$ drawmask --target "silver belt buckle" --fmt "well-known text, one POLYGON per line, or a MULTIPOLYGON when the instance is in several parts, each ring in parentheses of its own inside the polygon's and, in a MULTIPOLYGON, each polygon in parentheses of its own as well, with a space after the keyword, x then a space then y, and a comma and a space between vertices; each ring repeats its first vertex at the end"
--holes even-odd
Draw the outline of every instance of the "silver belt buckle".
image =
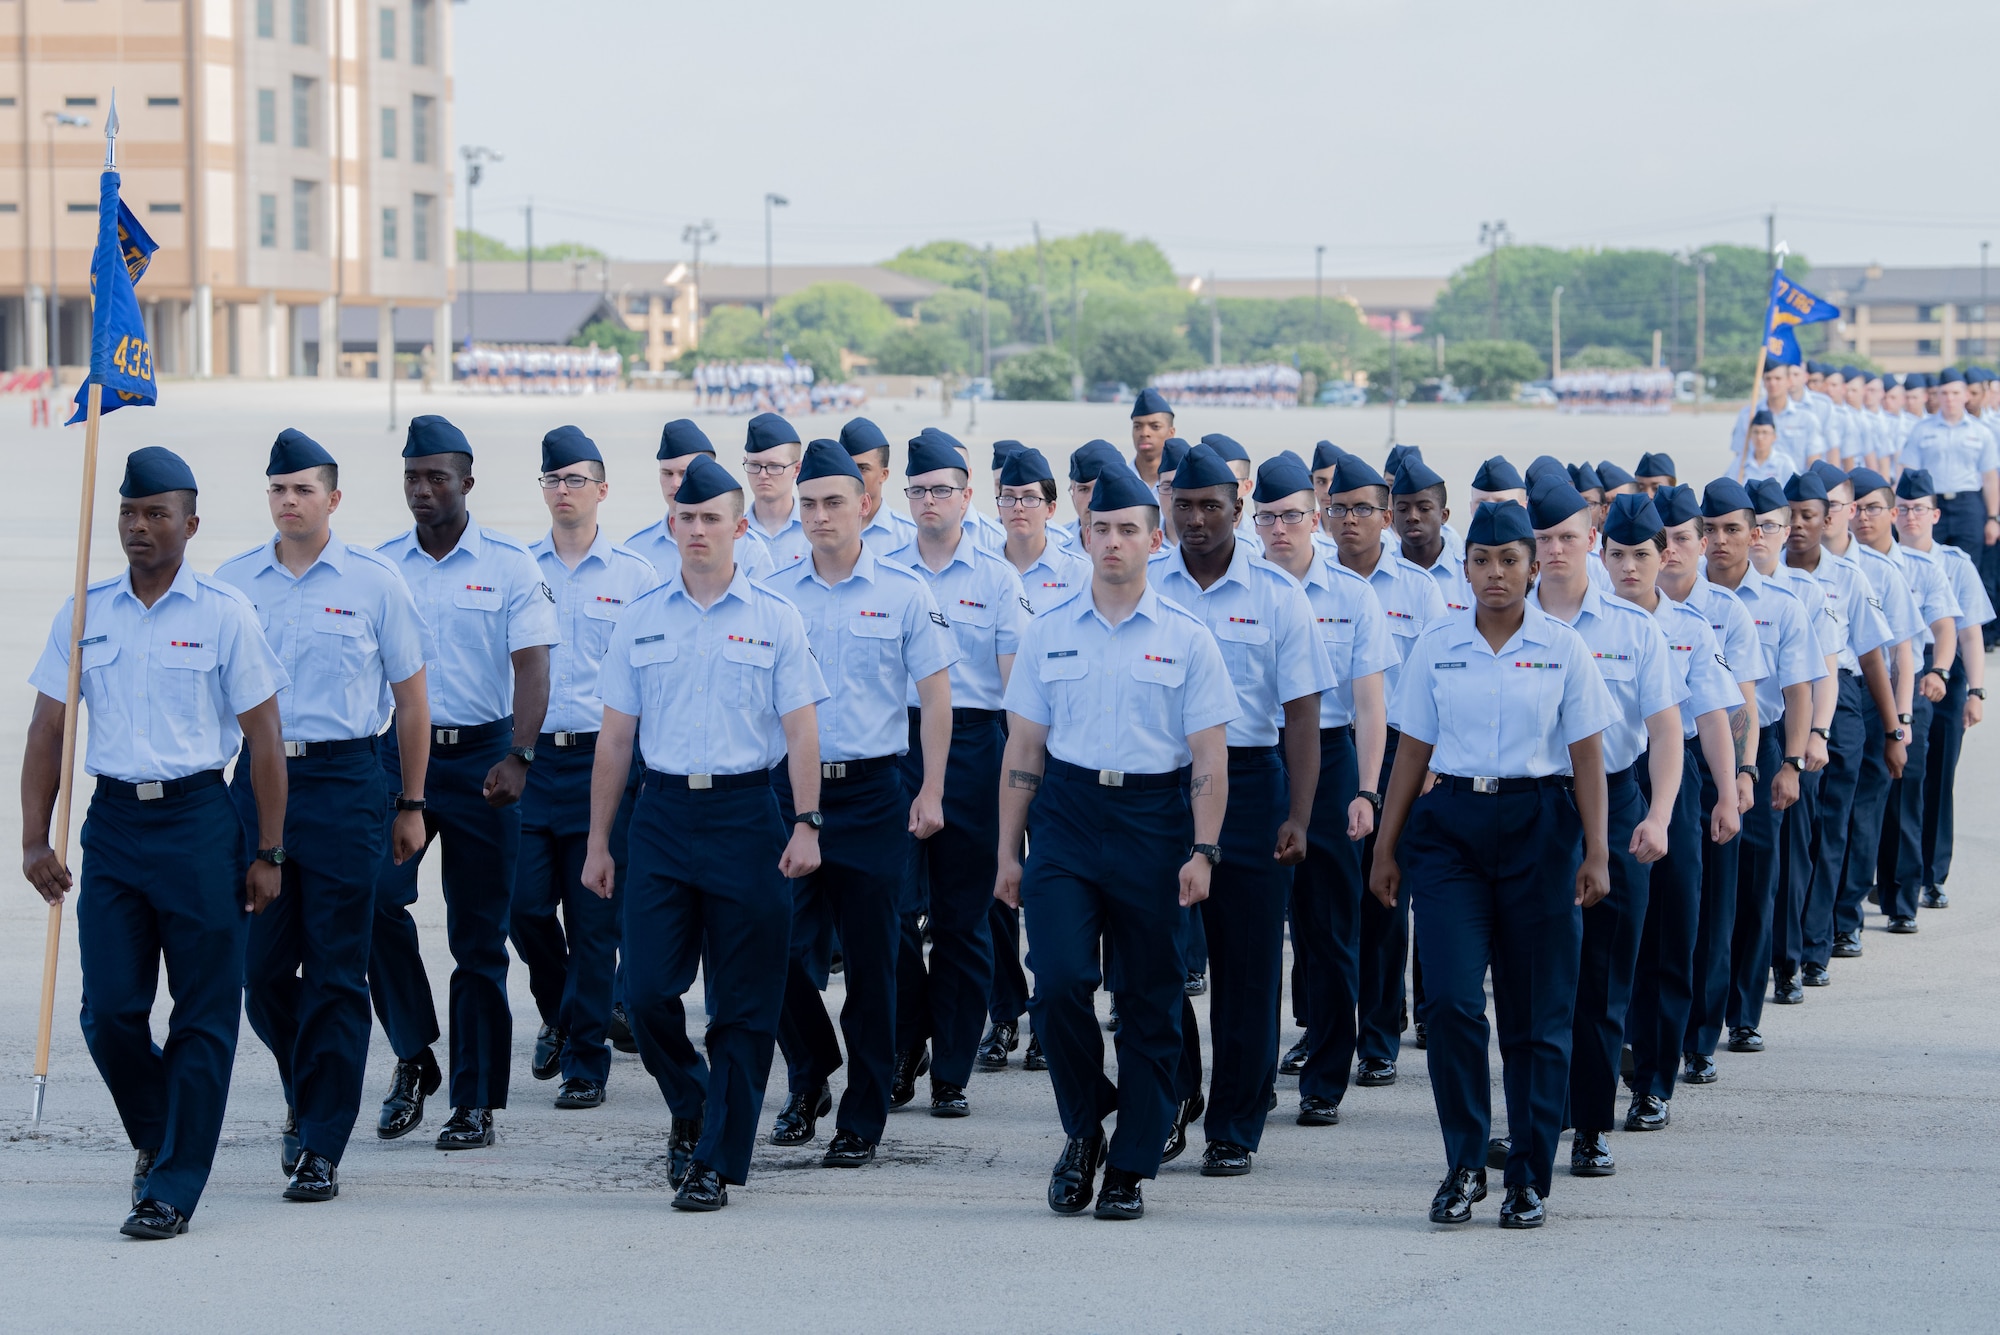
POLYGON ((454 745, 458 744, 460 730, 456 728, 434 728, 433 733, 434 744, 443 745, 454 745))
POLYGON ((570 747, 576 744, 577 733, 570 731, 560 731, 552 734, 552 743, 555 747, 562 748, 570 747))
POLYGON ((1472 776, 1471 781, 1474 793, 1491 795, 1500 793, 1500 779, 1496 776, 1472 776))
POLYGON ((687 776, 687 787, 692 790, 708 790, 713 788, 713 774, 691 774, 687 776))
POLYGON ((165 786, 163 781, 151 781, 135 785, 135 795, 137 800, 144 801, 161 800, 165 795, 165 786))
POLYGON ((1938 496, 1939 500, 1949 501, 1957 499, 1959 493, 1955 492, 1941 492, 1938 496))
POLYGON ((842 779, 846 777, 847 766, 846 762, 835 762, 831 763, 823 763, 821 767, 823 779, 842 779))
POLYGON ((1124 787, 1125 773, 1121 771, 1103 769, 1098 772, 1098 782, 1101 786, 1116 787, 1124 787))
POLYGON ((299 741, 287 741, 283 742, 284 754, 287 758, 301 758, 308 755, 307 743, 299 741))

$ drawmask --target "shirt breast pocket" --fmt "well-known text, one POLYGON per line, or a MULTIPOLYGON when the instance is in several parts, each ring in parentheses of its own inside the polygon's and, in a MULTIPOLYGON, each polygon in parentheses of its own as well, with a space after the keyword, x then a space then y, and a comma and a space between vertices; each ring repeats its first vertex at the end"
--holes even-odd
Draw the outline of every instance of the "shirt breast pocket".
POLYGON ((505 613, 505 597, 498 589, 482 587, 461 587, 453 593, 454 617, 460 627, 482 639, 498 626, 505 613))
POLYGON ((1092 708, 1086 661, 1079 655, 1072 652, 1063 656, 1045 656, 1037 662, 1037 675, 1048 703, 1052 721, 1075 726, 1084 724, 1092 708))
POLYGON ((130 709, 126 694, 114 680, 113 665, 121 653, 118 644, 100 636, 95 643, 85 643, 80 648, 82 687, 95 719, 111 714, 123 715, 130 709))
POLYGON ((1337 680, 1345 684, 1349 679, 1356 629, 1352 619, 1319 618, 1317 628, 1325 651, 1335 671, 1337 680))
POLYGON ((343 679, 350 678, 362 672, 370 647, 368 625, 363 617, 337 612, 320 611, 312 615, 311 661, 306 666, 321 676, 343 679))
POLYGON ((1623 684, 1629 684, 1637 678, 1637 662, 1629 656, 1623 657, 1597 656, 1595 660, 1601 677, 1616 693, 1623 684))
POLYGON ((1130 721, 1138 725, 1162 731, 1168 730, 1173 700, 1185 683, 1186 665, 1181 660, 1148 655, 1134 663, 1131 672, 1136 681, 1134 692, 1134 716, 1130 721))
POLYGON ((901 665, 902 617, 856 614, 849 618, 848 631, 855 642, 851 647, 849 670, 856 677, 875 678, 893 675, 894 669, 901 665))
POLYGON ((1255 680, 1261 676, 1267 647, 1271 640, 1270 626, 1252 621, 1228 619, 1212 628, 1221 648, 1232 680, 1240 684, 1255 680))
POLYGON ((607 648, 623 605, 593 601, 581 605, 581 615, 576 619, 577 651, 593 663, 601 660, 607 648))
POLYGON ((737 708, 755 711, 769 710, 772 706, 775 647, 768 644, 731 639, 724 642, 723 656, 729 667, 729 683, 730 703, 737 708))
POLYGON ((218 663, 218 652, 213 646, 195 645, 170 645, 158 654, 159 671, 156 683, 162 707, 169 712, 186 717, 193 717, 218 663))
POLYGON ((680 653, 679 643, 664 636, 658 636, 634 642, 629 651, 629 661, 636 681, 643 710, 664 713, 670 706, 670 687, 680 653))

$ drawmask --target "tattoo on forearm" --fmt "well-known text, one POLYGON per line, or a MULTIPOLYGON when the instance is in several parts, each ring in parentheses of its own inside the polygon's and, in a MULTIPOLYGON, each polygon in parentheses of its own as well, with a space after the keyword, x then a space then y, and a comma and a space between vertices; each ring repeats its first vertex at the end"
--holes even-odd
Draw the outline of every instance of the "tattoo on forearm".
POLYGON ((1213 790, 1213 775, 1202 774, 1193 777, 1191 785, 1191 795, 1197 797, 1206 795, 1213 790))
POLYGON ((1027 771, 1012 769, 1009 773, 1008 782, 1010 787, 1032 791, 1039 789, 1042 781, 1042 775, 1027 771))
POLYGON ((1730 727, 1735 759, 1738 765, 1746 763, 1749 723, 1747 710, 1741 710, 1730 713, 1730 727))

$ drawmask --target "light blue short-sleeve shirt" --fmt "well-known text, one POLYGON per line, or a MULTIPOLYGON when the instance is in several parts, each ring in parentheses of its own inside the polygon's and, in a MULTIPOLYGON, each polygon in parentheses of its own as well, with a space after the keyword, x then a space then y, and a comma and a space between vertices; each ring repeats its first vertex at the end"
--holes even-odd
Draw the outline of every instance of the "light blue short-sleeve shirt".
MULTIPOLYGON (((1574 620, 1566 623, 1582 637, 1617 708, 1618 718, 1604 730, 1603 750, 1606 772, 1615 772, 1631 766, 1648 747, 1647 717, 1681 705, 1689 696, 1682 678, 1673 668, 1664 635, 1652 616, 1636 605, 1593 588, 1588 590, 1574 620)), ((1539 589, 1531 598, 1541 608, 1539 589)))
MULTIPOLYGON (((678 575, 681 567, 680 553, 665 517, 631 536, 622 545, 647 560, 655 568, 659 581, 664 582, 678 575)), ((756 535, 753 527, 736 540, 734 547, 734 563, 754 580, 763 578, 774 571, 773 547, 756 535)))
MULTIPOLYGON (((760 578, 771 571, 784 569, 810 556, 811 549, 800 518, 799 503, 794 495, 790 513, 784 523, 775 531, 766 531, 760 524, 753 509, 746 513, 750 524, 744 537, 758 539, 764 546, 768 562, 762 569, 751 569, 752 578, 760 578)), ((678 569, 678 556, 674 561, 678 569)))
POLYGON ((1889 647, 1909 642, 1917 654, 1928 641, 1928 628, 1911 588, 1909 577, 1899 562, 1891 555, 1878 552, 1856 540, 1850 543, 1847 554, 1867 578, 1880 611, 1890 631, 1889 647))
MULTIPOLYGON (((958 660, 950 666, 952 707, 997 711, 1002 708, 1002 685, 997 658, 1015 654, 1030 611, 1019 577, 1008 562, 977 543, 967 531, 943 569, 935 572, 923 563, 916 544, 903 548, 891 559, 911 570, 929 584, 934 601, 947 622, 958 649, 958 660)), ((909 682, 906 704, 912 708, 919 704, 914 677, 909 682)))
POLYGON ((1962 611, 1948 575, 1931 554, 1916 551, 1903 543, 1892 545, 1891 552, 1904 573, 1924 627, 1920 640, 1924 649, 1932 648, 1936 640, 1931 628, 1937 621, 1950 619, 1955 624, 1962 611))
POLYGON ((1374 593, 1367 580, 1330 558, 1313 560, 1303 582, 1321 643, 1327 655, 1337 685, 1321 695, 1320 723, 1323 728, 1346 726, 1354 721, 1353 683, 1360 678, 1384 673, 1400 660, 1374 593))
POLYGON ((554 597, 560 639, 551 652, 549 701, 543 732, 594 732, 601 728, 603 706, 598 691, 599 670, 616 624, 628 606, 661 581, 654 567, 643 556, 610 540, 601 527, 585 555, 572 570, 556 552, 552 532, 530 548, 554 597))
POLYGON ((1827 675, 1819 640, 1808 623, 1806 609, 1783 581, 1765 577, 1752 566, 1746 568, 1740 583, 1731 591, 1751 618, 1761 652, 1764 671, 1756 686, 1760 728, 1776 727, 1784 712, 1783 688, 1810 683, 1827 675))
POLYGON ((1928 554, 1944 571, 1961 608, 1956 623, 1960 631, 1976 626, 1983 626, 1994 619, 1995 610, 1983 587, 1978 569, 1965 551, 1951 544, 1934 543, 1928 554))
POLYGON ((1893 643, 1889 627, 1867 577, 1853 558, 1853 553, 1840 557, 1822 545, 1816 567, 1811 573, 1819 587, 1827 614, 1839 625, 1842 637, 1838 658, 1839 669, 1853 673, 1860 673, 1860 655, 1893 643))
POLYGON ((2000 469, 2000 447, 1988 425, 1969 415, 1949 424, 1940 416, 1926 417, 1911 430, 1899 453, 1902 468, 1928 470, 1939 493, 1978 492, 1986 474, 2000 469))
POLYGON ((1652 614, 1666 640, 1669 657, 1688 694, 1682 700, 1683 738, 1694 738, 1698 716, 1714 711, 1741 710, 1744 706, 1743 696, 1706 616, 1696 608, 1676 601, 1662 593, 1652 614))
POLYGON ((916 527, 911 519, 889 508, 886 501, 864 528, 861 535, 863 546, 876 558, 883 558, 916 540, 916 527))
POLYGON ((1039 615, 1089 588, 1092 572, 1088 558, 1060 545, 1051 538, 1046 543, 1042 554, 1024 571, 1019 573, 1023 591, 1032 615, 1039 615))
POLYGON ((1385 689, 1393 695, 1398 683, 1400 665, 1429 624, 1450 612, 1437 578, 1392 550, 1384 550, 1374 571, 1366 577, 1377 597, 1392 643, 1397 648, 1397 665, 1385 669, 1385 689))

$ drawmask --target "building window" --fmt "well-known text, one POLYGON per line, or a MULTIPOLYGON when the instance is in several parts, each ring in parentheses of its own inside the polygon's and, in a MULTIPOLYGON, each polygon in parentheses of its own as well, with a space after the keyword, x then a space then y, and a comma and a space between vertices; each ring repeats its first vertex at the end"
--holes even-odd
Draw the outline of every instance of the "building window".
POLYGON ((675 339, 674 330, 670 329, 663 329, 659 331, 660 342, 666 347, 670 348, 675 346, 675 339))
MULTIPOLYGON (((1956 350, 1959 356, 1983 357, 1987 355, 1987 340, 1983 338, 1960 339, 1956 343, 1956 350)), ((1979 309, 1975 307, 1969 309, 1979 309)))
POLYGON ((384 259, 398 259, 398 210, 393 207, 384 207, 381 211, 381 254, 384 259))
POLYGON ((11 95, 0 96, 0 107, 13 107, 17 105, 17 99, 11 95))
POLYGON ((97 106, 99 100, 94 96, 66 96, 64 100, 65 106, 71 108, 93 108, 97 106))
POLYGON ((97 203, 71 202, 66 205, 66 211, 71 214, 96 214, 100 211, 97 203))
POLYGON ((644 316, 648 314, 650 309, 650 297, 646 295, 634 295, 627 298, 626 313, 633 316, 644 316))
POLYGON ((313 252, 316 227, 316 182, 296 180, 292 184, 293 206, 293 249, 298 252, 313 252))
POLYGON ((424 66, 429 65, 428 52, 430 44, 433 9, 432 0, 412 0, 410 28, 410 60, 413 65, 424 66))
POLYGON ((277 140, 277 120, 276 91, 272 89, 258 89, 256 94, 257 142, 264 144, 275 144, 277 140))
POLYGON ((386 62, 396 59, 397 30, 395 9, 388 7, 382 7, 379 12, 379 57, 386 62))
POLYGON ((1919 305, 1916 309, 1916 318, 1918 322, 1927 323, 1936 323, 1942 318, 1943 307, 1938 305, 1919 305))
POLYGON ((434 195, 416 194, 412 202, 412 259, 419 262, 428 262, 431 257, 431 241, 433 233, 433 213, 436 201, 434 195))
POLYGON ((0 202, 0 214, 16 214, 19 210, 19 206, 17 202, 7 201, 9 202, 0 202))
POLYGON ((397 110, 391 107, 383 107, 381 111, 381 154, 384 159, 394 159, 398 156, 397 141, 397 110))
POLYGON ((176 96, 148 96, 147 103, 148 108, 178 108, 180 104, 180 98, 176 96))
POLYGON ((183 206, 178 202, 154 202, 149 204, 149 212, 155 214, 180 214, 183 206))
POLYGON ((1965 323, 1984 323, 1987 318, 1985 306, 1976 304, 1958 306, 1958 319, 1965 323))
POLYGON ((290 18, 291 40, 293 44, 303 46, 310 45, 312 38, 311 27, 311 0, 290 0, 290 18))
POLYGON ((258 199, 258 224, 259 246, 264 249, 276 249, 278 242, 278 197, 274 194, 259 194, 258 199))
POLYGON ((1938 340, 1924 339, 1915 341, 1916 355, 1928 357, 1938 355, 1939 347, 1938 340))
POLYGON ((309 150, 314 144, 313 117, 316 89, 316 80, 302 76, 293 76, 291 85, 292 101, 292 147, 309 150))
POLYGON ((422 95, 412 97, 412 119, 410 141, 411 152, 410 157, 413 163, 429 163, 432 159, 432 145, 435 99, 422 95))
POLYGON ((255 9, 255 25, 257 37, 267 39, 275 37, 275 0, 256 0, 255 9))

